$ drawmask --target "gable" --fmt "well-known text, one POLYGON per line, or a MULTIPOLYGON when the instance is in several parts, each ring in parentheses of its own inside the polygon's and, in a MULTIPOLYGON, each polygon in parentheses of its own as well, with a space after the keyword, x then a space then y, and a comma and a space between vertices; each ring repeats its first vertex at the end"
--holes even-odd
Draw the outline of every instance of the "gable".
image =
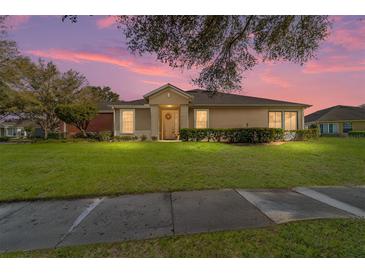
POLYGON ((184 93, 177 90, 172 87, 167 87, 153 94, 148 96, 149 104, 174 105, 179 104, 189 104, 191 97, 184 93))

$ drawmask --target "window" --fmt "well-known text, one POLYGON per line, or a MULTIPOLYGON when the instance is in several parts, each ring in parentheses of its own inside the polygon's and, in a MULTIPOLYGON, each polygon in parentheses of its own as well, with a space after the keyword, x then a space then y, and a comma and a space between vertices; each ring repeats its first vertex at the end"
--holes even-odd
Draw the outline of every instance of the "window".
POLYGON ((352 123, 350 122, 344 122, 343 127, 343 131, 344 133, 348 133, 348 132, 352 131, 352 123))
POLYGON ((282 112, 269 112, 269 127, 272 128, 282 128, 282 112))
POLYGON ((297 112, 285 112, 285 130, 297 130, 297 112))
POLYGON ((320 130, 321 134, 337 134, 338 132, 338 124, 334 123, 322 123, 324 124, 320 124, 320 130))
POLYGON ((122 133, 129 134, 133 133, 134 131, 134 110, 121 110, 122 126, 122 133))
POLYGON ((195 110, 195 128, 208 128, 208 110, 195 110))
POLYGON ((7 136, 16 136, 16 128, 8 128, 6 129, 7 131, 7 136))

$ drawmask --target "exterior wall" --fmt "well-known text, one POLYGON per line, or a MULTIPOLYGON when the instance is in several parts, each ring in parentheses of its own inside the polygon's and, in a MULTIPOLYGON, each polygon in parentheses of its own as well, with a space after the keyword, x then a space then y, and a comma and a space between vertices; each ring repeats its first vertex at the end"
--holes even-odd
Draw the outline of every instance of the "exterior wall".
POLYGON ((23 136, 24 136, 25 132, 24 131, 24 127, 22 127, 7 125, 9 126, 0 127, 0 137, 12 137, 17 138, 23 136), (13 134, 8 134, 8 128, 9 130, 11 129, 13 134))
MULTIPOLYGON (((113 132, 113 113, 98 113, 96 117, 92 120, 91 120, 87 129, 87 131, 93 132, 97 132, 108 131, 113 132)), ((68 136, 69 135, 73 135, 79 132, 79 129, 71 125, 67 124, 65 129, 68 136)), ((65 131, 62 125, 61 127, 61 131, 65 131)))
POLYGON ((188 128, 189 126, 189 109, 188 105, 180 105, 180 128, 188 128))
POLYGON ((157 105, 151 105, 150 109, 151 121, 151 136, 159 138, 159 128, 160 122, 159 124, 160 117, 160 113, 159 106, 157 105))
MULTIPOLYGON (((248 107, 202 107, 198 109, 209 109, 209 127, 214 128, 229 128, 256 127, 269 127, 269 111, 298 111, 298 129, 303 129, 304 125, 304 113, 302 108, 282 108, 248 107)), ((194 108, 189 108, 189 127, 192 128, 194 127, 194 108)))
MULTIPOLYGON (((134 129, 135 127, 134 133, 129 135, 134 135, 138 136, 145 135, 148 137, 146 138, 151 138, 151 110, 148 108, 138 108, 134 109, 130 109, 135 111, 135 124, 134 129)), ((123 135, 124 135, 121 131, 121 111, 123 108, 118 109, 120 108, 114 110, 114 135, 118 136, 123 135)))
POLYGON ((167 88, 167 89, 160 92, 149 97, 149 104, 152 105, 169 105, 184 104, 188 104, 189 102, 188 98, 185 97, 179 94, 175 91, 169 88, 167 88))
MULTIPOLYGON (((249 127, 269 127, 269 111, 296 111, 298 114, 298 129, 303 129, 304 125, 304 113, 302 108, 284 108, 252 107, 208 107, 194 108, 190 107, 186 104, 176 104, 175 100, 171 105, 178 105, 180 110, 179 115, 180 128, 194 128, 194 109, 209 109, 209 127, 214 128, 232 128, 236 127, 240 128, 249 127)), ((150 108, 137 108, 133 109, 135 112, 135 132, 132 134, 137 136, 146 135, 149 139, 153 136, 160 137, 161 126, 160 117, 160 105, 150 105, 150 108)), ((114 135, 122 135, 121 130, 121 109, 114 109, 114 135)))
POLYGON ((365 121, 353 121, 352 124, 352 130, 355 131, 364 131, 365 129, 365 121))
POLYGON ((150 131, 151 129, 151 113, 150 109, 135 109, 135 131, 146 131, 146 130, 150 131))
MULTIPOLYGON (((338 133, 339 135, 343 135, 344 134, 343 130, 344 126, 344 121, 320 121, 322 122, 317 122, 317 125, 319 129, 321 124, 326 124, 330 123, 337 124, 338 128, 338 133)), ((348 121, 352 123, 352 131, 364 131, 365 129, 365 121, 348 121)))

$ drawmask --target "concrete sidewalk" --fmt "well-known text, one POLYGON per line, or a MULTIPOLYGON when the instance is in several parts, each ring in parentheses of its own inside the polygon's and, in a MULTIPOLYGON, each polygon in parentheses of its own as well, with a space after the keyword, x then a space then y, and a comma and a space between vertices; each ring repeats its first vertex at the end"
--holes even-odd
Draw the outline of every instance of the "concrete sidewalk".
POLYGON ((325 188, 300 188, 292 190, 236 190, 230 189, 164 193, 156 193, 87 199, 9 203, 0 203, 0 252, 27 250, 94 243, 115 242, 126 240, 143 239, 174 235, 180 235, 203 232, 233 230, 248 228, 269 226, 274 224, 307 219, 365 217, 365 187, 327 187, 325 188))

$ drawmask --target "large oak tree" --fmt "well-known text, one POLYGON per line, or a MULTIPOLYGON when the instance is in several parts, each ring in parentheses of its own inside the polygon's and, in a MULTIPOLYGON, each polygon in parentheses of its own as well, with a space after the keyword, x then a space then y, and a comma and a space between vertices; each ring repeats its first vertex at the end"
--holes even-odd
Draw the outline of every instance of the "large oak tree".
MULTIPOLYGON (((244 72, 250 70, 260 61, 272 61, 283 60, 301 64, 314 57, 321 41, 326 38, 331 23, 327 16, 265 16, 253 15, 251 16, 121 16, 116 19, 125 36, 128 47, 132 53, 143 54, 155 54, 158 60, 175 68, 198 68, 199 74, 193 81, 197 85, 212 91, 224 91, 240 89, 244 72)), ((72 22, 77 22, 77 16, 64 16, 63 20, 68 17, 72 22)))

